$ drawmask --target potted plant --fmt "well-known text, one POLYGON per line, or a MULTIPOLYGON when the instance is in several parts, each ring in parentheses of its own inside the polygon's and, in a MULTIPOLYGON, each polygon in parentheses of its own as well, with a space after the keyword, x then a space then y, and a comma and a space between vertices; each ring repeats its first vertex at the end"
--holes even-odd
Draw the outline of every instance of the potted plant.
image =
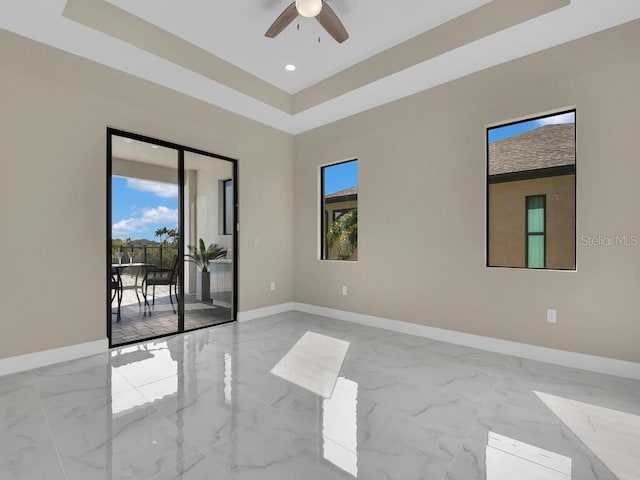
POLYGON ((210 274, 208 269, 208 265, 210 261, 215 259, 222 255, 226 254, 226 250, 222 247, 214 243, 206 247, 202 238, 200 238, 198 246, 188 245, 189 252, 186 256, 189 262, 194 263, 199 270, 197 273, 196 290, 196 299, 200 301, 210 300, 210 274))

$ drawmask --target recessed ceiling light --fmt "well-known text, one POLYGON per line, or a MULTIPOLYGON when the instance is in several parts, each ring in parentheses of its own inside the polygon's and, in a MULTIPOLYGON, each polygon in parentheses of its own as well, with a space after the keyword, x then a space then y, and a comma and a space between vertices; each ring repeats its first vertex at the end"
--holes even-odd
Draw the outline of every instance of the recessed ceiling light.
POLYGON ((296 70, 296 66, 292 64, 287 64, 285 67, 286 70, 291 72, 296 70))
POLYGON ((136 142, 135 140, 127 137, 121 137, 123 142, 128 144, 132 144, 136 142))
POLYGON ((151 148, 153 149, 157 149, 160 147, 157 145, 152 145, 151 148))

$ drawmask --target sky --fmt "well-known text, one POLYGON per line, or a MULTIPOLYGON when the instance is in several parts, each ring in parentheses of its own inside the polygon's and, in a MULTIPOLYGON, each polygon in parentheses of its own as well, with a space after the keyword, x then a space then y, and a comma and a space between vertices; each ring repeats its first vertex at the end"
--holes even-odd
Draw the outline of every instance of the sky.
POLYGON ((170 184, 113 176, 112 181, 112 238, 125 239, 129 237, 135 239, 159 240, 154 235, 156 229, 163 227, 176 228, 178 219, 178 185, 170 184))
POLYGON ((324 179, 325 195, 354 186, 358 184, 358 160, 345 163, 343 163, 324 168, 324 179))
POLYGON ((534 120, 520 122, 515 124, 501 127, 496 127, 489 129, 489 143, 492 143, 496 141, 546 125, 553 124, 558 124, 575 123, 575 112, 571 112, 550 116, 534 120))

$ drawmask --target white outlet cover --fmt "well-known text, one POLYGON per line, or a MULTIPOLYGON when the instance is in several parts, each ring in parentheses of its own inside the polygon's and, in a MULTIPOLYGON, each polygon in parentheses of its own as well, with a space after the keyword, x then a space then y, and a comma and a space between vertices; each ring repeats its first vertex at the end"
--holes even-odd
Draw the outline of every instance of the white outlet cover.
POLYGON ((550 323, 557 323, 557 311, 554 309, 548 309, 547 312, 547 322, 550 323))
POLYGON ((347 291, 347 286, 342 286, 342 293, 343 295, 347 295, 348 289, 347 291))

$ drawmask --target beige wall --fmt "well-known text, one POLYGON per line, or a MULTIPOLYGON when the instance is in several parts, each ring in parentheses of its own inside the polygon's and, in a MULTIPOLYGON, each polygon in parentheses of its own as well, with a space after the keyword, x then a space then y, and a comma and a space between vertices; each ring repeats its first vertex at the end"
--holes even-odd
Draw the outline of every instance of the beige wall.
POLYGON ((545 210, 546 220, 546 269, 574 269, 576 240, 575 231, 575 175, 564 175, 560 176, 489 184, 489 265, 507 267, 526 267, 526 196, 546 195, 546 206, 545 210))
POLYGON ((105 234, 106 230, 105 127, 109 125, 240 159, 240 311, 292 300, 557 348, 640 361, 640 295, 640 247, 604 247, 578 245, 576 272, 536 271, 485 267, 485 125, 559 108, 577 106, 578 206, 578 237, 640 233, 637 149, 640 71, 636 45, 640 44, 640 21, 499 66, 321 128, 294 138, 150 83, 0 30, 1 95, 0 138, 3 153, 0 162, 0 251, 4 256, 0 287, 1 321, 0 358, 105 338, 105 234), (317 255, 319 202, 318 167, 347 158, 359 158, 359 262, 321 262, 317 255), (558 308, 558 325, 545 323, 545 309, 558 308), (349 286, 349 296, 341 296, 341 285, 349 286), (274 293, 268 289, 272 279, 278 286, 274 293))
POLYGON ((640 247, 601 247, 577 245, 577 272, 485 268, 485 126, 559 108, 577 106, 577 235, 640 234, 638 136, 640 129, 640 56, 640 22, 636 22, 490 69, 297 136, 294 192, 295 258, 295 301, 534 344, 640 362, 640 247), (322 262, 317 259, 319 201, 318 166, 348 158, 359 159, 359 262, 322 262), (558 324, 546 324, 546 308, 558 308, 558 324), (349 296, 341 296, 341 285, 348 285, 349 296))
POLYGON ((239 299, 241 311, 292 301, 292 227, 293 137, 153 84, 0 30, 0 95, 2 110, 0 117, 0 210, 2 270, 0 277, 0 358, 106 338, 106 126, 112 126, 194 147, 239 159, 240 210, 239 299), (269 281, 277 283, 277 291, 269 291, 269 281))

